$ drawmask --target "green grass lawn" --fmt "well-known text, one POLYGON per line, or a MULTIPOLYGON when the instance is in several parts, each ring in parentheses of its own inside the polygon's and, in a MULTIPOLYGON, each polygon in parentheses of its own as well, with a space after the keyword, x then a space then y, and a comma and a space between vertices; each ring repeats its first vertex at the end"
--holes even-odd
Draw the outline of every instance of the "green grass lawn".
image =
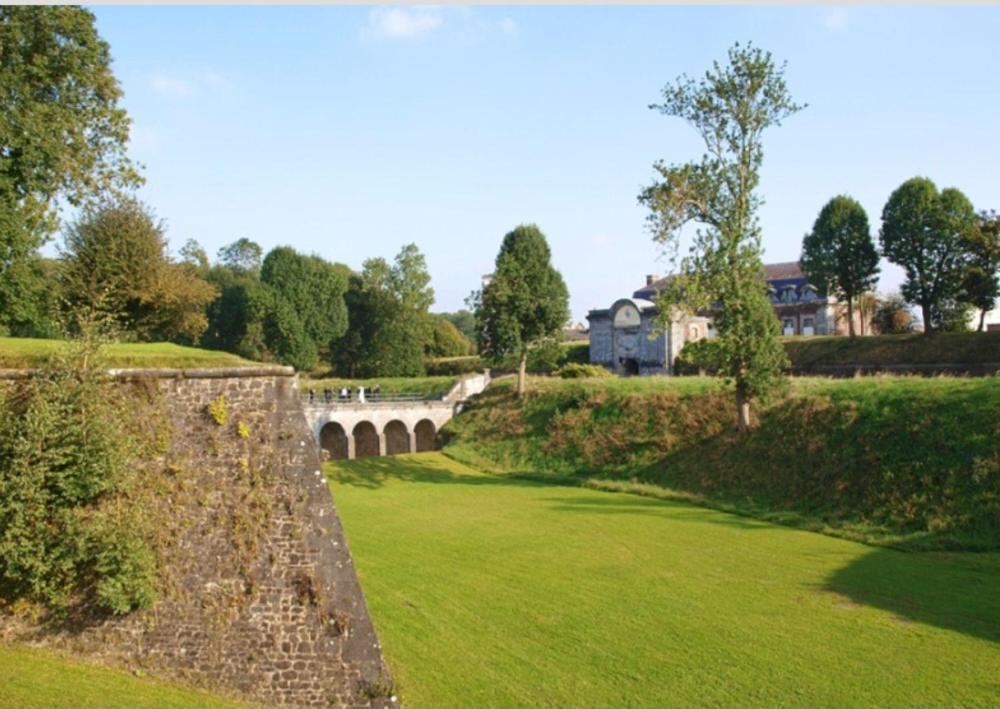
MULTIPOLYGON (((168 343, 117 343, 107 346, 105 353, 109 367, 198 368, 248 366, 257 364, 227 352, 207 350, 168 343)), ((65 342, 58 340, 27 338, 0 337, 0 368, 30 368, 42 366, 52 355, 65 346, 65 342)))
POLYGON ((138 677, 127 672, 68 660, 50 652, 26 648, 0 645, 0 707, 228 707, 247 706, 234 700, 145 677, 138 677))
POLYGON ((327 474, 369 605, 404 706, 997 706, 1000 696, 1000 554, 908 553, 873 547, 687 504, 482 474, 436 453, 326 464, 327 474))
POLYGON ((318 395, 322 394, 323 388, 328 387, 336 393, 342 386, 356 391, 358 386, 364 386, 367 392, 377 384, 381 389, 382 395, 413 394, 428 398, 439 398, 446 394, 456 382, 459 377, 453 376, 428 376, 424 377, 408 377, 357 379, 337 378, 302 378, 300 385, 300 391, 307 392, 309 388, 314 388, 318 395))

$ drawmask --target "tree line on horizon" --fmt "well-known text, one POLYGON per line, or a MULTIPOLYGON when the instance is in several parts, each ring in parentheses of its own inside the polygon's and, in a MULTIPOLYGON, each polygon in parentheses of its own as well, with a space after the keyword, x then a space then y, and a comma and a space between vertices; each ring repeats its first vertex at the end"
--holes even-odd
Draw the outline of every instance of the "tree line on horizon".
MULTIPOLYGON (((927 177, 913 177, 892 192, 883 209, 879 237, 881 253, 872 236, 866 211, 856 200, 846 195, 837 195, 823 206, 811 230, 803 239, 800 263, 807 278, 846 303, 850 337, 855 335, 853 312, 859 308, 868 316, 880 309, 902 313, 906 303, 919 307, 926 332, 966 330, 971 310, 979 309, 978 331, 982 331, 986 312, 994 307, 1000 291, 1000 217, 993 210, 976 210, 966 196, 956 188, 939 189, 927 177), (877 299, 872 292, 878 279, 880 256, 902 267, 907 275, 898 297, 877 299)), ((881 332, 895 332, 906 325, 905 318, 881 317, 881 332)))

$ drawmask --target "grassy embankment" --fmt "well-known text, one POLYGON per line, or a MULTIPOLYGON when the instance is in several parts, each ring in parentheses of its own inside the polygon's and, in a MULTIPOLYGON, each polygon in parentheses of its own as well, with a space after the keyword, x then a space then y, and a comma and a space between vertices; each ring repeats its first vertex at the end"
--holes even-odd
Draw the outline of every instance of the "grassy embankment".
POLYGON ((688 504, 479 473, 438 453, 357 460, 325 466, 369 605, 404 706, 495 707, 590 706, 996 706, 1000 699, 1000 554, 906 553, 811 533, 688 504))
POLYGON ((1000 362, 1000 332, 979 333, 936 333, 929 336, 916 334, 869 336, 850 338, 842 336, 788 337, 782 340, 793 366, 805 367, 817 364, 901 365, 906 364, 975 364, 1000 362))
POLYGON ((29 648, 0 645, 0 707, 230 707, 247 706, 236 700, 146 677, 138 677, 127 672, 66 659, 54 653, 29 648))
POLYGON ((525 402, 516 401, 510 382, 498 382, 446 427, 448 455, 494 472, 553 477, 563 482, 696 502, 739 513, 868 542, 923 549, 1000 549, 1000 378, 871 378, 852 380, 794 379, 790 394, 755 412, 759 424, 747 438, 734 432, 732 397, 717 379, 695 377, 565 381, 533 379, 525 402))
MULTIPOLYGON (((107 346, 104 353, 108 366, 118 368, 142 367, 161 368, 198 368, 252 366, 258 364, 226 352, 207 350, 168 343, 115 343, 107 346)), ((0 337, 0 368, 23 369, 43 366, 53 355, 66 346, 65 341, 45 339, 0 337)))

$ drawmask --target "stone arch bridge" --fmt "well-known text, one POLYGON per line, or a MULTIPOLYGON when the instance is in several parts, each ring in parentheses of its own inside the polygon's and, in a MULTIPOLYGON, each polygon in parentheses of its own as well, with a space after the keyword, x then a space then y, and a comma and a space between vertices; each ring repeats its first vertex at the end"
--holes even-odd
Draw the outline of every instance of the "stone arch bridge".
POLYGON ((308 423, 320 447, 332 459, 349 459, 435 450, 437 446, 438 432, 442 426, 461 410, 462 404, 467 398, 484 390, 490 381, 489 372, 461 379, 443 398, 428 400, 394 400, 388 397, 374 401, 303 401, 303 409, 308 423))

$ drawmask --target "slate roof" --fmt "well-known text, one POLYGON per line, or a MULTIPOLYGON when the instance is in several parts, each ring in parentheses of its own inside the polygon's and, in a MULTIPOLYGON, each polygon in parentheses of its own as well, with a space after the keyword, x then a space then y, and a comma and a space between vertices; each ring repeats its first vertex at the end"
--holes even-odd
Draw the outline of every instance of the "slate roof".
MULTIPOLYGON (((774 281, 800 280, 804 286, 806 279, 798 261, 763 265, 767 281, 774 285, 774 281)), ((638 298, 649 299, 653 297, 669 283, 673 276, 665 276, 648 285, 644 285, 633 293, 633 297, 638 298)))

